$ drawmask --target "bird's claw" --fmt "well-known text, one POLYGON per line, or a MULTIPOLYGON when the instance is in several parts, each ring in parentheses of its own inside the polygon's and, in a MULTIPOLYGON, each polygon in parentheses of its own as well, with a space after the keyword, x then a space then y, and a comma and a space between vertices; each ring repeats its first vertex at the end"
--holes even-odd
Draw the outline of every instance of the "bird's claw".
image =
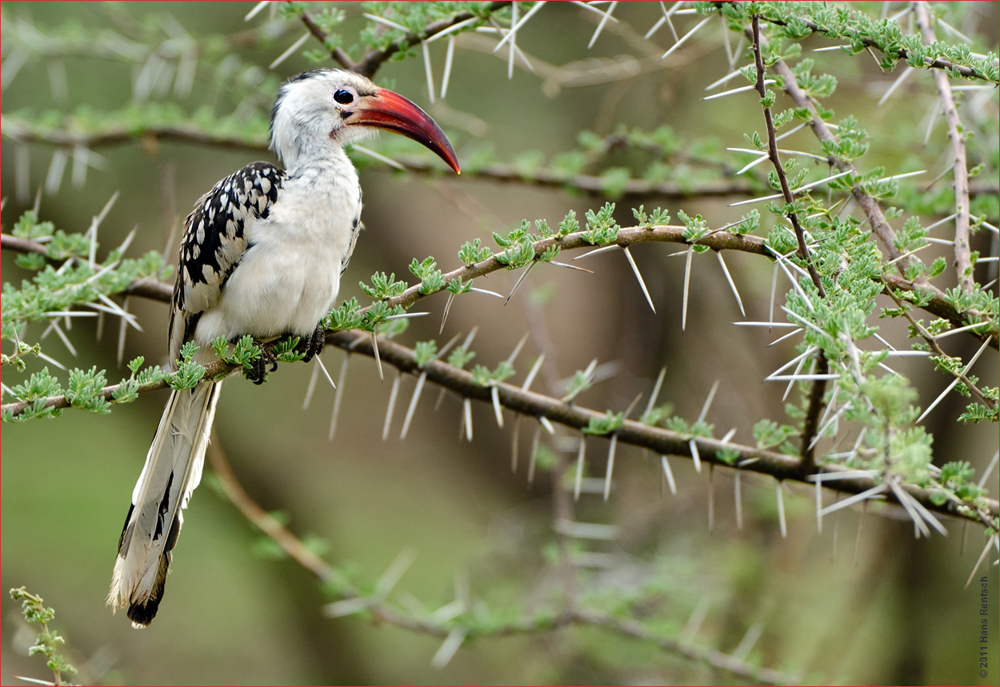
POLYGON ((255 339, 255 342, 261 354, 253 363, 251 369, 245 371, 246 378, 255 384, 260 385, 265 381, 268 370, 267 369, 268 364, 271 364, 270 372, 276 371, 277 367, 277 359, 274 353, 261 342, 255 339))
POLYGON ((309 362, 314 357, 323 351, 325 345, 326 335, 325 330, 320 326, 317 327, 313 334, 305 340, 300 341, 299 345, 296 347, 296 351, 304 354, 302 361, 309 362))

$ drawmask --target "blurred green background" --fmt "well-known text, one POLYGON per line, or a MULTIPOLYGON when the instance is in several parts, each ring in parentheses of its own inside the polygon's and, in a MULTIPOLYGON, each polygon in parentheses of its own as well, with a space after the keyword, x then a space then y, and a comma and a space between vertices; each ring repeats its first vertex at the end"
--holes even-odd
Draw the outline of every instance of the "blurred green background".
MULTIPOLYGON (((443 671, 429 665, 441 640, 353 618, 326 619, 320 609, 328 601, 312 576, 273 550, 206 477, 190 504, 162 608, 151 627, 138 633, 104 604, 123 516, 166 396, 158 391, 100 418, 71 410, 57 420, 3 426, 1 554, 3 589, 25 585, 53 606, 72 661, 98 682, 128 684, 507 683, 699 683, 731 680, 647 646, 587 628, 466 643, 443 671)), ((706 611, 697 641, 730 653, 756 622, 763 628, 750 659, 826 681, 915 684, 997 684, 997 632, 992 624, 989 676, 978 676, 979 584, 962 589, 983 544, 980 528, 949 521, 950 537, 914 541, 912 523, 892 509, 872 509, 858 538, 859 512, 843 511, 817 535, 810 489, 793 486, 785 499, 789 536, 779 535, 773 480, 744 478, 744 531, 736 532, 730 471, 714 472, 715 531, 707 528, 708 481, 684 459, 673 459, 679 494, 664 494, 657 457, 620 445, 612 499, 583 494, 576 519, 620 525, 620 538, 591 548, 615 555, 614 565, 584 574, 583 589, 612 596, 654 581, 663 591, 645 618, 680 630, 695 612, 706 611)), ((321 379, 309 410, 301 410, 311 368, 288 364, 260 388, 240 379, 228 380, 215 423, 220 440, 243 487, 266 509, 286 513, 292 532, 322 539, 327 561, 353 566, 361 580, 375 581, 404 549, 417 555, 397 589, 434 609, 449 602, 466 579, 474 598, 531 608, 559 586, 543 554, 552 544, 552 488, 546 471, 526 486, 525 458, 534 423, 522 426, 520 471, 510 472, 511 417, 501 431, 488 406, 474 405, 474 442, 458 440, 461 404, 449 395, 435 412, 438 389, 426 389, 406 441, 397 437, 415 379, 404 378, 389 440, 380 439, 393 372, 380 383, 373 360, 353 358, 348 369, 337 436, 326 441, 334 392, 321 379)), ((793 355, 791 343, 766 348, 768 333, 730 325, 741 316, 715 258, 695 255, 687 329, 680 331, 683 260, 669 257, 677 247, 646 244, 633 251, 658 312, 651 314, 625 260, 612 254, 589 259, 593 275, 547 267, 534 270, 510 303, 477 294, 456 299, 441 341, 479 325, 476 361, 495 368, 527 330, 533 334, 517 365, 521 374, 543 349, 550 353, 536 386, 547 391, 595 358, 618 362, 617 373, 576 399, 586 407, 623 409, 668 366, 663 393, 681 417, 696 418, 715 379, 722 381, 709 418, 722 433, 735 426, 735 441, 750 442, 750 428, 761 416, 783 421, 782 387, 759 381, 793 355)), ((606 135, 622 124, 650 129, 667 123, 684 142, 699 141, 735 171, 745 160, 722 150, 746 145, 742 133, 763 128, 755 94, 703 102, 703 87, 726 73, 727 62, 717 26, 668 63, 610 83, 572 87, 517 69, 508 81, 505 61, 459 42, 446 101, 429 104, 421 59, 387 63, 380 73, 439 120, 462 156, 487 139, 503 161, 535 149, 547 156, 573 148, 581 128, 606 135)), ((266 12, 247 24, 242 19, 255 3, 3 3, 3 37, 40 46, 10 82, 4 69, 3 111, 116 111, 128 105, 142 65, 60 52, 38 37, 73 24, 99 42, 100 30, 142 27, 133 40, 158 32, 164 41, 179 27, 196 39, 239 34, 268 23, 266 12), (65 68, 67 91, 51 85, 65 68)), ((341 297, 364 296, 356 284, 376 270, 405 275, 411 258, 434 255, 445 270, 459 265, 454 253, 464 241, 541 217, 553 226, 572 208, 581 216, 605 200, 472 179, 404 177, 371 168, 362 173, 366 229, 342 283, 341 297)), ((69 169, 58 192, 41 195, 41 217, 68 231, 83 231, 116 190, 121 197, 101 228, 102 246, 112 248, 138 225, 132 255, 163 248, 172 227, 213 183, 260 155, 195 145, 147 142, 100 148, 107 164, 74 187, 69 169)), ((874 104, 899 73, 883 74, 869 57, 826 52, 811 55, 841 83, 828 105, 871 131, 872 151, 862 164, 896 173, 934 166, 948 150, 944 125, 923 147, 924 119, 935 98, 931 74, 918 73, 882 108, 874 104)), ((592 49, 586 47, 600 17, 565 3, 542 10, 517 39, 528 54, 549 64, 646 58, 641 37, 660 15, 658 3, 623 3, 592 49)), ((997 449, 996 426, 960 426, 961 399, 953 393, 927 420, 935 436, 935 463, 964 459, 981 471, 997 449)), ((51 146, 19 146, 3 139, 4 231, 32 204, 49 173, 51 146), (16 175, 28 175, 30 197, 16 197, 16 175)), ((23 653, 32 640, 14 603, 4 595, 2 684, 21 684, 14 676, 47 677, 42 659, 23 653)), ((766 318, 772 267, 752 255, 725 255, 751 319, 766 318)), ((165 357, 167 306, 133 299, 130 306, 145 330, 128 334, 124 359, 165 357)), ((93 322, 78 321, 70 334, 80 353, 75 361, 52 336, 45 349, 67 364, 115 369, 115 326, 96 344, 93 322)), ((273 37, 233 54, 263 70, 304 31, 295 21, 275 19, 273 37)), ((997 3, 956 3, 954 22, 996 50, 997 3)), ((151 101, 174 101, 188 113, 212 97, 218 115, 240 107, 200 77, 186 100, 167 89, 151 101)), ((740 218, 728 199, 643 202, 703 215, 715 227, 740 218)), ((400 340, 407 344, 436 337, 445 297, 435 297, 400 340)), ((948 381, 922 361, 899 365, 929 404, 948 381)), ((988 165, 996 178, 996 92, 980 120, 988 165)), ((589 440, 590 476, 603 477, 607 441, 589 440)), ((503 272, 476 285, 507 294, 519 274, 503 272)), ((280 79, 312 66, 297 53, 273 72, 280 79)), ((360 6, 345 4, 348 43, 362 25, 360 6)), ((997 567, 988 565, 990 618, 997 619, 997 567)), ((28 275, 3 254, 3 280, 15 284, 28 275)), ((441 40, 429 50, 439 84, 447 48, 441 40)), ((982 380, 997 380, 996 355, 986 355, 978 370, 982 380)), ((786 143, 812 152, 817 146, 805 130, 786 143)), ((328 349, 323 360, 336 377, 343 353, 328 349)), ((623 227, 633 225, 629 203, 620 201, 616 215, 623 227)), ((664 27, 653 39, 656 55, 671 44, 664 27)), ((906 333, 890 322, 883 336, 902 343, 906 333)), ((956 353, 972 354, 975 342, 956 342, 956 353)), ((858 4, 878 16, 883 3, 858 4)), ((813 37, 805 50, 829 44, 813 37)), ((264 112, 274 92, 261 92, 264 112)))

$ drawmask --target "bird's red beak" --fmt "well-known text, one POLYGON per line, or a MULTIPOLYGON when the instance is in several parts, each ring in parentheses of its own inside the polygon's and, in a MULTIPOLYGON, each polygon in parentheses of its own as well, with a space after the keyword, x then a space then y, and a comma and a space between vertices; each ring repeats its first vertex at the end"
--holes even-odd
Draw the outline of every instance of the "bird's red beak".
POLYGON ((418 106, 403 96, 386 89, 379 89, 375 95, 363 96, 348 121, 348 125, 362 125, 383 129, 401 134, 425 146, 444 160, 457 173, 461 173, 456 155, 446 136, 434 121, 418 106))

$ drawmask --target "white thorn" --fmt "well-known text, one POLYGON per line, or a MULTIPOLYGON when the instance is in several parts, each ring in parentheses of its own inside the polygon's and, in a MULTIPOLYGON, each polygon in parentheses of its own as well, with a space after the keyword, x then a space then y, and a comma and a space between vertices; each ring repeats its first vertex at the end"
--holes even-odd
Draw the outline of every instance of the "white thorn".
POLYGON ((539 447, 540 437, 542 427, 540 423, 536 428, 533 436, 527 477, 529 487, 533 482, 535 472, 537 453, 539 447))
POLYGON ((618 3, 617 0, 610 3, 610 5, 600 22, 587 47, 589 49, 591 48, 602 31, 605 25, 610 18, 618 3))
POLYGON ((728 283, 736 299, 742 315, 746 316, 745 310, 740 295, 722 256, 721 252, 717 252, 716 254, 725 275, 728 283))
POLYGON ((692 457, 695 469, 697 473, 701 473, 701 464, 700 455, 696 440, 692 438, 689 441, 689 447, 692 457))
POLYGON ((611 488, 612 476, 614 466, 614 462, 617 444, 617 434, 612 434, 610 442, 605 480, 603 496, 605 502, 608 500, 611 488))
POLYGON ((678 48, 690 37, 695 33, 709 21, 713 18, 710 15, 703 20, 690 31, 677 41, 668 51, 664 53, 660 59, 664 59, 674 52, 678 48))
POLYGON ((336 385, 336 389, 330 427, 328 435, 328 441, 332 441, 335 435, 343 391, 350 354, 346 354, 343 360, 336 385))
POLYGON ((787 530, 783 498, 782 482, 779 480, 777 483, 777 504, 781 534, 783 539, 787 537, 787 530))
POLYGON ((576 473, 574 487, 574 500, 578 501, 580 495, 584 470, 586 446, 586 437, 581 433, 580 441, 577 458, 576 473))
POLYGON ((382 441, 387 441, 389 431, 401 381, 402 375, 399 371, 397 371, 391 390, 384 423, 382 437, 382 441))
POLYGON ((446 96, 452 68, 455 48, 455 37, 453 35, 449 37, 444 71, 442 79, 441 98, 443 101, 446 96))
POLYGON ((676 485, 674 477, 666 455, 661 455, 661 464, 663 469, 672 495, 676 495, 677 493, 676 485))
POLYGON ((319 366, 314 364, 311 374, 310 380, 307 386, 307 389, 302 408, 304 410, 308 409, 315 389, 319 371, 319 366))
POLYGON ((382 366, 377 341, 377 335, 374 327, 370 334, 371 342, 379 375, 381 381, 384 381, 383 369, 382 366))
POLYGON ((491 386, 491 395, 492 403, 499 428, 504 428, 502 409, 500 402, 498 390, 498 386, 491 386))
POLYGON ((401 434, 399 439, 405 439, 424 385, 426 381, 427 375, 426 370, 419 375, 405 418, 401 434))
POLYGON ((693 245, 687 251, 684 279, 682 313, 682 334, 686 328, 686 323, 688 307, 691 268, 693 252, 693 245))
POLYGON ((282 63, 310 39, 311 34, 308 31, 294 43, 284 52, 269 65, 269 69, 274 69, 282 63))
POLYGON ((654 314, 656 312, 650 295, 635 261, 627 246, 623 250, 628 261, 645 297, 647 302, 654 314))

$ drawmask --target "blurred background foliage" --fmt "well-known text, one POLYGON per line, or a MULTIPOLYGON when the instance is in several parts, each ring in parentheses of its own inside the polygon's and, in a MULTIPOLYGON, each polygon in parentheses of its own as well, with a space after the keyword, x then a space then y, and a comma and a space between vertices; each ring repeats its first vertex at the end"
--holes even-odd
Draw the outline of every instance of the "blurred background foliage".
MULTIPOLYGON (((329 600, 317 582, 241 516, 209 473, 190 505, 164 604, 153 626, 139 633, 104 605, 121 519, 166 395, 157 391, 102 418, 71 410, 59 420, 3 427, 2 582, 44 595, 84 681, 109 684, 520 683, 706 683, 735 679, 652 646, 587 627, 466 642, 443 671, 430 665, 442 639, 352 616, 329 620, 320 610, 329 600)), ((387 62, 376 78, 424 106, 449 134, 466 168, 509 164, 528 177, 544 169, 601 177, 603 190, 591 196, 530 183, 395 172, 361 154, 366 229, 342 283, 341 297, 364 296, 356 284, 376 270, 405 275, 411 258, 432 255, 448 270, 462 242, 512 230, 524 218, 558 221, 616 199, 622 227, 640 202, 701 215, 715 228, 743 214, 696 190, 717 183, 766 190, 764 165, 737 180, 732 174, 751 158, 724 149, 745 146, 743 133, 764 129, 755 93, 704 102, 705 87, 729 71, 717 23, 663 61, 658 58, 673 42, 664 26, 648 41, 642 37, 662 15, 660 3, 623 3, 588 50, 602 15, 568 3, 553 3, 527 23, 517 39, 536 71, 516 65, 508 80, 505 49, 492 55, 493 37, 461 35, 446 96, 430 103, 422 58, 387 62), (674 185, 691 197, 622 196, 625 177, 674 185), (599 150, 608 135, 636 131, 630 142, 599 150)), ((714 527, 708 528, 709 482, 685 460, 673 459, 677 495, 665 488, 658 461, 638 449, 619 447, 612 497, 584 493, 575 519, 618 526, 614 540, 586 544, 601 565, 580 568, 581 592, 704 647, 735 653, 749 633, 758 633, 747 660, 821 682, 996 684, 997 633, 991 627, 989 675, 978 676, 979 585, 962 588, 982 546, 981 527, 949 522, 952 536, 913 540, 913 524, 890 508, 862 520, 858 510, 842 511, 817 534, 810 488, 792 485, 784 498, 789 536, 780 536, 773 479, 743 476, 743 532, 736 532, 730 471, 713 472, 714 527)), ((315 65, 335 66, 311 38, 272 70, 268 66, 305 33, 296 13, 270 7, 244 22, 255 3, 2 3, 4 232, 40 197, 40 216, 67 231, 84 231, 115 191, 121 196, 100 229, 103 246, 116 246, 137 226, 131 255, 165 249, 193 202, 220 178, 261 157, 269 109, 280 80, 315 65), (206 145, 140 136, 93 150, 90 170, 77 158, 54 164, 51 145, 14 143, 9 134, 24 124, 92 130, 194 124, 231 144, 206 145)), ((393 593, 434 610, 465 594, 493 608, 530 608, 564 592, 554 568, 553 489, 547 469, 526 485, 527 423, 521 432, 521 467, 510 470, 511 423, 500 430, 488 405, 474 404, 474 442, 458 439, 462 405, 449 394, 436 412, 437 389, 427 390, 405 442, 397 434, 415 380, 405 377, 388 441, 380 441, 393 371, 380 383, 373 361, 356 355, 347 373, 337 435, 326 440, 334 392, 321 380, 308 410, 301 405, 311 369, 285 365, 263 388, 232 379, 215 421, 219 440, 246 492, 341 569, 372 583, 405 551, 416 557, 393 593)), ((661 396, 681 417, 696 418, 715 380, 722 379, 709 421, 747 443, 756 420, 783 417, 782 386, 759 381, 794 355, 793 343, 764 347, 775 336, 730 324, 742 317, 715 259, 695 255, 686 332, 680 331, 683 261, 670 257, 676 246, 647 244, 633 250, 658 313, 651 313, 625 259, 609 255, 588 259, 594 275, 545 267, 533 270, 510 303, 476 294, 455 300, 442 341, 479 325, 475 361, 493 368, 531 331, 519 370, 542 351, 549 352, 537 385, 549 392, 596 357, 612 374, 577 398, 586 407, 623 409, 668 366, 661 396)), ((942 167, 950 149, 943 122, 924 143, 929 113, 938 101, 929 71, 916 72, 881 107, 876 104, 901 71, 883 72, 868 54, 811 53, 840 86, 824 105, 858 118, 872 137, 865 169, 884 164, 890 174, 942 167)), ((957 425, 964 401, 953 393, 928 418, 937 463, 965 459, 981 472, 997 448, 996 425, 957 425)), ((997 97, 995 89, 970 93, 961 113, 976 138, 977 188, 976 210, 996 223, 997 97)), ((164 363, 167 308, 161 303, 130 299, 143 331, 128 333, 123 357, 164 363)), ((980 51, 997 50, 997 3, 946 3, 934 7, 980 51)), ((772 267, 756 256, 729 252, 726 258, 751 320, 766 320, 772 267)), ((3 598, 3 683, 45 672, 22 652, 34 639, 14 602, 3 598)), ((115 325, 96 343, 93 321, 79 320, 71 331, 79 366, 115 369, 115 325)), ((933 218, 950 214, 949 179, 938 183, 941 194, 919 194, 933 176, 906 182, 900 196, 933 218)), ((948 382, 924 361, 906 358, 895 368, 910 379, 925 407, 948 382)), ((343 11, 344 48, 371 25, 355 3, 309 3, 312 12, 343 11)), ((444 298, 438 295, 402 337, 406 344, 437 337, 444 298)), ((407 140, 387 137, 363 144, 391 157, 427 159, 407 140)), ((607 441, 590 439, 591 477, 602 478, 607 441)), ((903 10, 908 3, 850 3, 875 18, 903 10)), ((448 47, 443 39, 428 46, 438 89, 448 47)), ((505 271, 476 284, 506 294, 519 276, 505 271)), ((545 438, 544 468, 575 457, 545 438)), ((988 564, 989 616, 997 618, 997 567, 988 564)), ((976 370, 987 383, 998 378, 992 351, 976 370)), ((3 252, 4 282, 28 276, 3 252)), ((982 255, 997 255, 992 233, 973 237, 982 255)), ((804 130, 786 143, 811 151, 816 144, 804 130)), ((886 321, 884 336, 904 341, 905 326, 886 321)), ((323 357, 334 376, 344 354, 334 349, 323 357)), ((46 350, 67 363, 71 355, 52 338, 46 350)), ((702 18, 677 15, 677 31, 688 31, 702 18)), ((996 277, 994 262, 976 269, 980 283, 996 277)), ((802 41, 805 53, 831 42, 814 36, 802 41)), ((971 339, 956 348, 967 359, 978 347, 971 339)))

